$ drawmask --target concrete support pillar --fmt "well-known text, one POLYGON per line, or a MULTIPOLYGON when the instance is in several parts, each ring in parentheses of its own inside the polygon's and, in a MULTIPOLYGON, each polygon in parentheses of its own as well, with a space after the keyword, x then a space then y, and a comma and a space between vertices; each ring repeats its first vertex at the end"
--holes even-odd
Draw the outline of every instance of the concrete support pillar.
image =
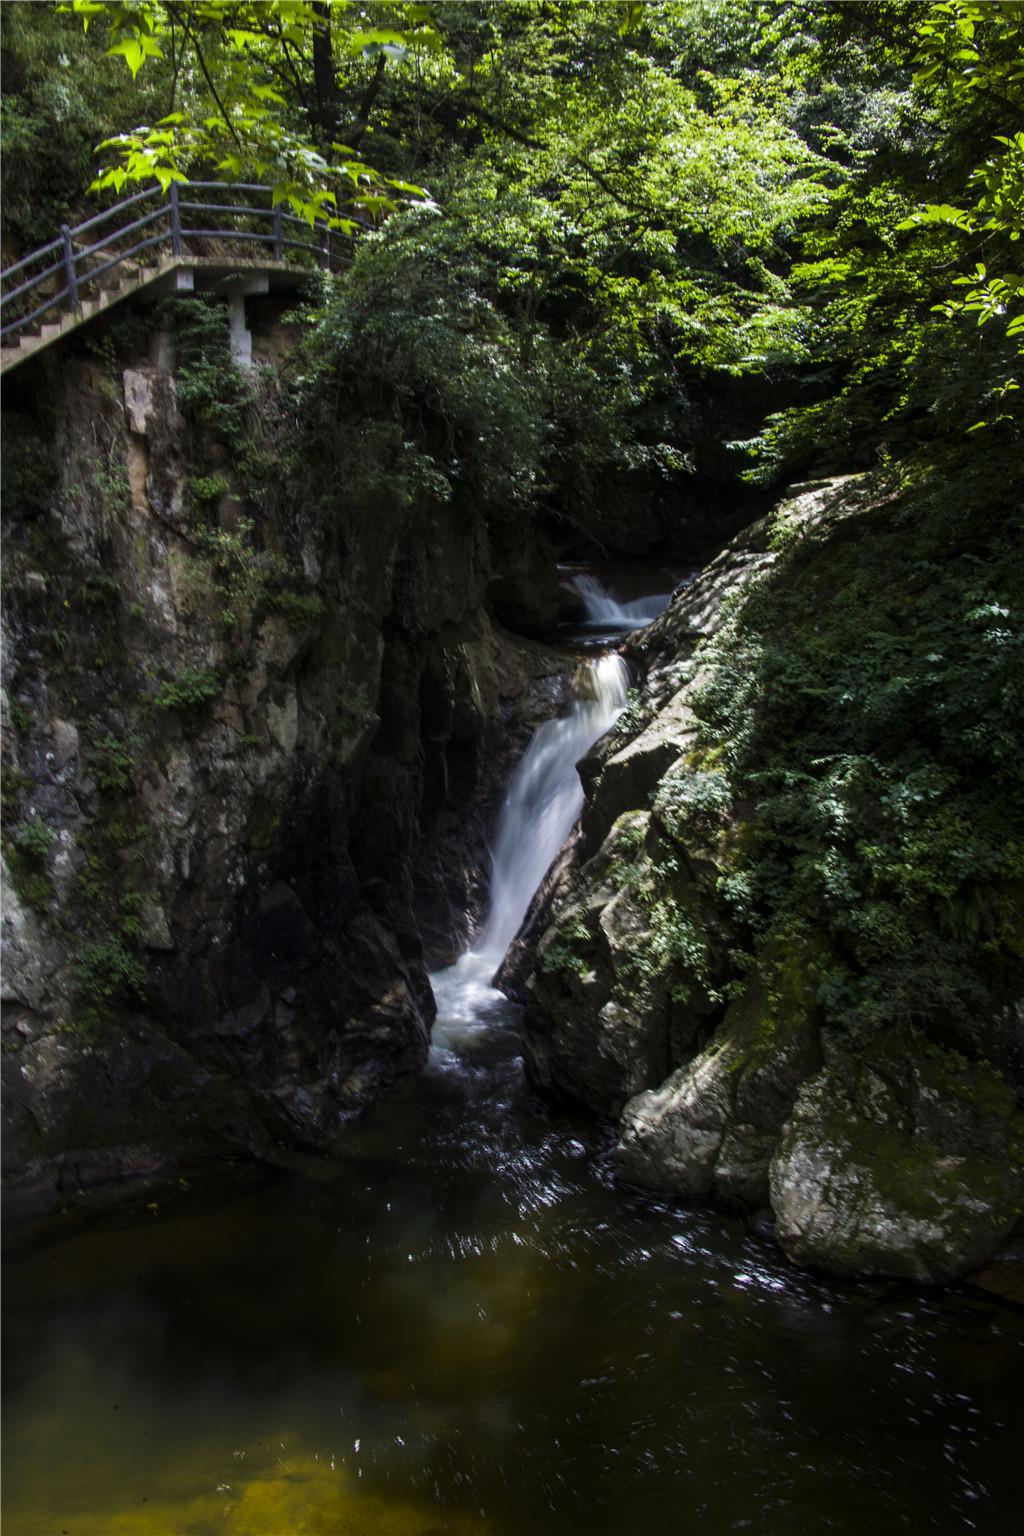
POLYGON ((232 358, 236 365, 247 370, 252 369, 252 336, 246 323, 245 302, 244 293, 233 292, 228 295, 228 302, 230 345, 232 358))
POLYGON ((149 340, 149 364, 155 369, 166 372, 173 372, 175 364, 175 354, 173 337, 168 331, 155 331, 150 333, 149 340))

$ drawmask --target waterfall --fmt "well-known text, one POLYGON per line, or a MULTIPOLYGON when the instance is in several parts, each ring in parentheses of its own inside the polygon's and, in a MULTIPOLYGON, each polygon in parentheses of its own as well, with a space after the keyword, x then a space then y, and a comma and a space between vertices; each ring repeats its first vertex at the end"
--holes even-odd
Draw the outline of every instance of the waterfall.
POLYGON ((573 582, 584 602, 587 624, 604 629, 626 631, 638 628, 650 622, 660 614, 668 603, 671 593, 656 594, 621 603, 614 598, 603 584, 593 575, 581 573, 574 576, 573 582))
POLYGON ((444 1037, 451 1037, 444 1024, 470 1024, 488 1000, 498 998, 489 983, 521 925, 534 894, 571 831, 583 803, 583 790, 575 764, 615 721, 627 702, 628 671, 622 658, 610 652, 582 663, 568 714, 541 724, 512 776, 501 810, 491 853, 492 869, 490 904, 485 923, 473 947, 455 965, 431 977, 444 1037))

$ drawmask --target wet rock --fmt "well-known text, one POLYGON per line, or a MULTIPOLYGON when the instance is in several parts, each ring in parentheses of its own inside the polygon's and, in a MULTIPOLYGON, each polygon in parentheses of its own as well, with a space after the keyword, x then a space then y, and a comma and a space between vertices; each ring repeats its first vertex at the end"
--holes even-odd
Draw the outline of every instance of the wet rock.
POLYGON ((670 771, 694 744, 696 731, 695 720, 688 701, 688 688, 676 694, 647 727, 612 755, 605 757, 589 799, 584 818, 584 832, 592 837, 595 829, 605 828, 626 811, 646 809, 662 777, 670 771))
POLYGON ((751 1230, 761 1239, 767 1241, 774 1241, 776 1234, 776 1221, 775 1214, 769 1207, 765 1207, 755 1213, 750 1219, 751 1230))
POLYGON ((532 1077, 541 1087, 579 1099, 605 1114, 617 1114, 632 1094, 663 1079, 668 1067, 670 1021, 669 986, 663 977, 647 985, 634 964, 650 937, 650 917, 641 893, 645 870, 631 867, 647 832, 649 817, 641 811, 620 817, 596 856, 579 870, 578 888, 558 909, 555 920, 540 940, 534 969, 527 984, 523 1026, 525 1060, 532 1077))
POLYGON ((634 1098, 623 1111, 616 1157, 618 1174, 626 1181, 687 1197, 705 1197, 713 1194, 730 1203, 751 1206, 768 1203, 770 1163, 799 1087, 820 1061, 817 1017, 809 975, 790 958, 785 982, 778 972, 769 982, 753 979, 742 999, 732 1005, 708 1045, 657 1089, 634 1098))
POLYGON ((856 1055, 836 1045, 823 1069, 803 1085, 771 1166, 771 1202, 777 1216, 777 1239, 792 1259, 838 1273, 894 1275, 918 1281, 950 1281, 989 1261, 1013 1229, 1024 1198, 1024 1117, 1016 1110, 1012 1091, 995 1072, 919 1042, 919 1054, 898 1054, 889 1042, 874 1041, 871 1049, 856 1055))

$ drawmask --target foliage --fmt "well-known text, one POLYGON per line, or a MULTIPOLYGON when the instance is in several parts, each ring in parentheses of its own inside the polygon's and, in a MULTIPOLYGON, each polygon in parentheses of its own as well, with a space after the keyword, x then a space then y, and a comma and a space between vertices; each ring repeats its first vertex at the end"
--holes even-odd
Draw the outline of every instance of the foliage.
POLYGON ((138 0, 130 6, 114 0, 73 0, 69 8, 84 24, 106 29, 107 54, 123 58, 133 78, 156 61, 171 68, 169 109, 156 123, 119 133, 99 145, 108 157, 92 187, 122 192, 137 183, 155 180, 163 190, 201 170, 221 172, 227 179, 271 182, 274 206, 283 201, 312 225, 317 219, 352 234, 360 221, 397 208, 399 196, 425 198, 421 188, 377 171, 359 157, 351 146, 336 142, 335 46, 374 62, 378 77, 387 61, 403 61, 410 52, 440 46, 426 6, 402 6, 402 29, 365 29, 361 10, 349 15, 348 0, 321 7, 306 0, 269 0, 225 6, 221 0, 138 0), (304 83, 300 75, 307 58, 313 59, 312 79, 304 83))
POLYGON ((956 461, 894 493, 836 527, 807 530, 694 661, 710 675, 697 703, 703 741, 718 748, 731 802, 751 805, 748 833, 720 887, 758 954, 803 932, 823 939, 830 958, 819 996, 831 1021, 853 1030, 898 1025, 970 1028, 1018 991, 1024 970, 1021 917, 1024 892, 1024 782, 1020 733, 1024 645, 1020 613, 1024 575, 1006 459, 990 465, 956 461))
POLYGON ((576 918, 559 926, 557 938, 540 951, 538 961, 541 971, 551 974, 582 979, 588 974, 589 964, 583 951, 592 942, 590 934, 582 918, 576 918))
POLYGON ((1019 63, 1021 18, 1014 5, 973 6, 955 1, 923 6, 808 7, 819 34, 799 58, 800 93, 819 106, 840 83, 855 87, 859 105, 826 131, 838 176, 826 218, 808 224, 792 277, 795 295, 817 315, 817 358, 835 365, 814 404, 782 413, 748 447, 761 459, 755 477, 768 479, 786 465, 835 468, 855 455, 866 465, 880 439, 888 452, 911 455, 923 444, 984 426, 1013 434, 1020 430, 1012 398, 1018 387, 1015 309, 1022 274, 1020 148, 1014 133, 1024 102, 1019 63), (995 315, 1007 321, 979 336, 976 327, 995 315), (881 130, 876 115, 884 110, 888 124, 881 130))
POLYGON ((190 476, 187 486, 188 499, 201 515, 207 515, 216 511, 217 505, 229 491, 229 484, 225 476, 219 473, 213 473, 208 475, 198 475, 190 476))
POLYGON ((17 247, 27 250, 53 239, 61 222, 87 217, 84 193, 94 174, 94 145, 119 121, 139 121, 147 112, 148 89, 134 84, 117 61, 103 57, 52 5, 15 4, 0 6, 0 34, 3 48, 2 143, 3 226, 17 247))
MULTIPOLYGON (((1007 132, 992 136, 998 148, 969 172, 961 206, 928 202, 899 227, 905 229, 928 224, 945 225, 975 237, 984 235, 986 246, 1002 253, 1003 262, 1011 257, 1005 243, 1017 243, 1024 234, 1024 134, 1010 130, 1024 109, 1024 11, 1016 4, 979 5, 965 0, 944 0, 929 7, 918 28, 915 81, 926 94, 949 99, 956 107, 980 94, 1001 103, 1007 119, 1007 132)), ((939 309, 950 317, 962 312, 976 315, 979 326, 998 315, 1007 317, 1007 335, 1024 335, 1024 276, 1012 272, 1000 277, 989 272, 990 263, 978 262, 973 273, 952 279, 955 286, 968 287, 968 294, 948 298, 939 309)))
POLYGON ((140 1001, 144 1000, 147 980, 146 970, 121 933, 110 931, 95 939, 83 943, 77 951, 74 967, 74 977, 78 999, 76 1027, 79 1032, 90 1034, 105 1022, 116 1008, 133 998, 140 1001))
POLYGON ((56 839, 56 834, 53 829, 36 816, 18 827, 15 838, 18 848, 29 858, 35 860, 44 860, 56 839))
MULTIPOLYGON (((225 6, 214 0, 76 0, 70 8, 18 7, 8 46, 27 80, 66 55, 69 80, 102 106, 91 81, 122 71, 104 123, 112 144, 102 177, 114 191, 139 178, 167 182, 204 163, 204 174, 266 178, 303 216, 386 224, 361 252, 351 279, 319 307, 319 361, 307 368, 312 390, 359 419, 346 425, 345 463, 367 486, 393 484, 406 502, 470 490, 516 510, 539 510, 598 542, 615 542, 617 507, 656 506, 670 541, 693 473, 727 483, 744 465, 762 482, 806 466, 828 469, 916 451, 919 440, 976 425, 1012 433, 1021 273, 1020 15, 1014 4, 830 3, 602 3, 314 4, 299 0, 225 6), (422 179, 433 188, 441 217, 411 190, 422 179)), ((179 302, 182 403, 195 419, 237 444, 253 411, 252 387, 232 366, 218 305, 179 302)))
MULTIPOLYGON (((215 428, 227 442, 237 442, 244 437, 247 426, 247 414, 253 399, 253 382, 235 362, 231 353, 227 315, 223 304, 205 296, 167 301, 160 314, 174 337, 176 365, 175 377, 178 400, 199 423, 215 428)), ((200 484, 199 496, 213 494, 210 482, 215 477, 205 477, 206 485, 200 484)), ((192 480, 193 495, 197 494, 192 480)))
POLYGON ((134 732, 126 738, 119 737, 107 730, 90 748, 89 757, 92 772, 100 789, 118 793, 129 791, 133 786, 133 775, 135 764, 135 753, 142 742, 134 732))
POLYGON ((159 709, 179 712, 194 719, 205 706, 221 692, 221 683, 216 671, 210 667, 201 669, 184 669, 172 678, 161 683, 154 697, 154 704, 159 709))

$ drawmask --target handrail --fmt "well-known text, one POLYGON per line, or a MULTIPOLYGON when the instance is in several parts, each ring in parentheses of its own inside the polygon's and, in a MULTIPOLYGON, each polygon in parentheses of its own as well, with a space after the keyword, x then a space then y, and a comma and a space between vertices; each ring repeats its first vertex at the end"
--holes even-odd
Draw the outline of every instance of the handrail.
MULTIPOLYGON (((112 232, 99 241, 83 250, 75 252, 74 259, 76 263, 105 249, 117 240, 132 232, 147 226, 166 215, 168 210, 164 205, 149 212, 130 224, 112 232)), ((81 276, 96 275, 93 273, 85 273, 81 276)))
POLYGON ((62 244, 62 236, 17 261, 7 268, 3 270, 2 277, 6 279, 34 260, 42 257, 52 251, 60 248, 62 244))
POLYGON ((72 237, 80 235, 91 228, 107 220, 115 214, 139 202, 149 198, 160 189, 156 187, 152 187, 134 194, 108 209, 101 212, 71 229, 72 237))
POLYGON ((59 237, 0 271, 0 337, 13 338, 59 305, 66 312, 82 312, 83 292, 96 294, 98 279, 156 246, 167 244, 170 256, 187 261, 186 241, 248 241, 258 248, 272 247, 272 254, 263 249, 264 260, 283 261, 286 249, 329 271, 350 262, 352 240, 317 220, 306 240, 285 237, 284 225, 309 228, 308 222, 273 204, 272 189, 262 184, 190 181, 172 184, 162 203, 78 249, 82 236, 158 194, 159 188, 146 188, 74 227, 63 226, 59 237), (270 199, 270 207, 241 202, 233 203, 191 201, 180 194, 211 192, 256 195, 270 199), (167 220, 167 228, 114 253, 101 263, 89 266, 92 258, 154 224, 167 220), (186 227, 181 214, 214 214, 225 227, 186 227), (11 288, 11 278, 59 251, 58 257, 11 288), (237 227, 240 221, 273 219, 272 233, 237 227), (43 302, 33 304, 30 294, 43 302))

